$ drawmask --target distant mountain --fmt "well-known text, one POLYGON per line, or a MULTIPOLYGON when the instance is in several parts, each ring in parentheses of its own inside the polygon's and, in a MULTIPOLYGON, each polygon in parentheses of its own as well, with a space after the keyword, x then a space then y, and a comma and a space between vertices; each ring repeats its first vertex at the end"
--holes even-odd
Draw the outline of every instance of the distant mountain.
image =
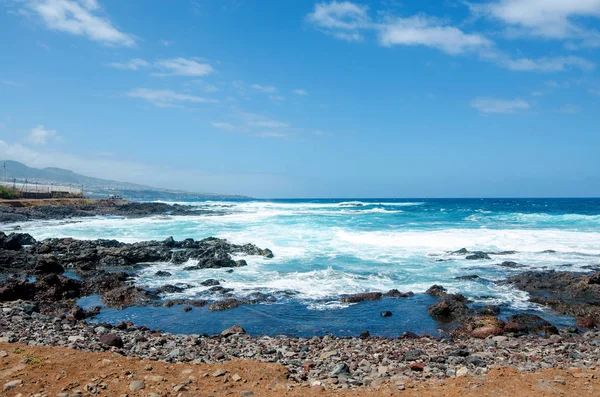
POLYGON ((69 170, 51 167, 41 169, 30 167, 20 162, 9 160, 0 161, 0 180, 9 182, 15 179, 19 182, 28 181, 43 184, 71 184, 78 187, 83 185, 85 194, 92 197, 104 197, 109 194, 119 194, 126 198, 139 199, 180 199, 207 198, 211 199, 246 198, 243 196, 227 195, 207 193, 197 193, 180 190, 163 189, 126 182, 122 182, 91 177, 79 174, 69 170))

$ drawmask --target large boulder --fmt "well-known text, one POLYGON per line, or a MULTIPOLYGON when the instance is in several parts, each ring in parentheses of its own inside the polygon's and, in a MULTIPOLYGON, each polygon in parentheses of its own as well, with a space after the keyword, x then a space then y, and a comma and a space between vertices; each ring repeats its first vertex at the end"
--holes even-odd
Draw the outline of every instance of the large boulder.
MULTIPOLYGON (((553 325, 538 315, 526 313, 523 313, 515 315, 509 317, 507 325, 510 323, 510 327, 517 327, 528 333, 544 334, 547 335, 558 334, 558 329, 553 325)), ((505 330, 506 332, 506 325, 505 330)))
POLYGON ((65 269, 59 264, 53 256, 49 255, 43 255, 39 256, 35 267, 33 272, 38 275, 47 274, 60 274, 64 273, 65 269))
POLYGON ((451 322, 467 314, 470 310, 466 304, 468 301, 466 297, 460 294, 444 294, 441 301, 433 304, 428 307, 428 314, 437 321, 444 322, 451 322))
POLYGON ((435 284, 437 285, 432 285, 426 292, 426 294, 437 297, 442 297, 447 294, 447 289, 440 285, 435 284))
POLYGON ((133 286, 124 286, 109 291, 104 294, 101 299, 107 306, 122 308, 129 306, 138 305, 142 306, 158 299, 158 297, 155 293, 133 286))

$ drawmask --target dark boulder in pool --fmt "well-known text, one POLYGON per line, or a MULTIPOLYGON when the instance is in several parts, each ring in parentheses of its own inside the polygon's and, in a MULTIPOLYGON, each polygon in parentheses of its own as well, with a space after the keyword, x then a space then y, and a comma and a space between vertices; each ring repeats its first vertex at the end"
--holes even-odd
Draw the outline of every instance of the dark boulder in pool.
POLYGON ((133 286, 123 286, 107 292, 102 296, 101 300, 108 306, 120 308, 137 305, 143 306, 148 304, 153 301, 158 300, 158 294, 133 286))
POLYGON ((433 304, 428 307, 428 314, 437 321, 444 322, 450 322, 456 320, 470 311, 470 310, 466 304, 468 301, 466 297, 460 294, 444 294, 441 301, 433 304))
POLYGON ((222 311, 236 308, 242 305, 244 302, 241 301, 236 299, 230 298, 232 299, 227 299, 213 302, 208 306, 208 310, 211 311, 222 311))
POLYGON ((169 277, 173 275, 170 272, 166 271, 157 271, 155 274, 155 276, 160 277, 169 277))

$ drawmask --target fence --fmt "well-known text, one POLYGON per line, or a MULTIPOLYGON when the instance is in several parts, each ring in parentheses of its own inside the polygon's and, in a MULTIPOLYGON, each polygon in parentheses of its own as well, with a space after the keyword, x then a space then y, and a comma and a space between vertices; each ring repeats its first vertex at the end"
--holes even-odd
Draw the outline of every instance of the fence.
POLYGON ((27 181, 23 182, 18 182, 14 181, 12 182, 0 181, 0 185, 11 188, 22 198, 53 198, 64 197, 83 196, 83 186, 64 185, 46 184, 40 184, 36 182, 31 182, 27 181))

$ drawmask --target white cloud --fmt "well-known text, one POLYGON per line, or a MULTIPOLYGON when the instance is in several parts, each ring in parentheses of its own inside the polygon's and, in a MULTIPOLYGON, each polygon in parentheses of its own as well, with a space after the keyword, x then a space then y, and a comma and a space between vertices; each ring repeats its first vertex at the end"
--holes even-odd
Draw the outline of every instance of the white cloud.
POLYGON ((465 33, 457 27, 444 25, 440 20, 421 16, 415 16, 410 18, 397 18, 382 25, 379 30, 380 40, 381 44, 385 46, 399 45, 412 46, 425 46, 435 48, 452 55, 455 55, 471 51, 475 51, 493 46, 493 42, 478 34, 471 34, 465 33))
POLYGON ((259 120, 250 121, 249 120, 248 125, 255 126, 263 128, 284 128, 289 126, 289 124, 287 123, 277 121, 273 120, 263 120, 259 119, 259 120))
POLYGON ((295 89, 297 90, 293 90, 293 92, 295 95, 302 96, 306 96, 309 94, 303 89, 295 89))
POLYGON ((469 102, 471 106, 484 113, 495 113, 508 114, 515 113, 522 110, 526 110, 531 108, 531 105, 526 101, 521 99, 509 100, 490 98, 477 98, 469 102))
POLYGON ((58 139, 60 138, 56 130, 51 130, 46 128, 42 125, 39 125, 31 129, 27 137, 27 141, 33 144, 40 145, 45 145, 49 140, 54 139, 58 139))
POLYGON ((160 72, 153 73, 154 75, 161 76, 189 76, 193 77, 204 76, 214 72, 212 66, 206 63, 201 63, 193 59, 188 59, 179 57, 181 58, 163 59, 151 63, 143 59, 135 58, 125 62, 117 62, 109 63, 107 66, 123 70, 137 70, 150 67, 160 70, 160 72))
POLYGON ((117 62, 109 63, 108 66, 111 67, 122 70, 139 70, 139 69, 147 67, 151 65, 146 61, 142 59, 136 58, 135 59, 131 59, 130 61, 122 63, 117 62))
POLYGON ((561 106, 561 107, 557 109, 557 113, 566 114, 578 114, 582 112, 582 108, 578 105, 574 104, 566 104, 561 106))
POLYGON ((328 3, 320 3, 315 6, 315 10, 307 16, 307 20, 319 29, 339 39, 347 41, 361 41, 363 37, 362 32, 372 31, 378 33, 380 44, 384 46, 402 45, 407 46, 425 46, 438 49, 453 55, 492 46, 493 42, 478 34, 472 34, 466 33, 454 26, 449 26, 440 20, 422 15, 405 18, 395 18, 387 16, 378 21, 373 21, 369 14, 369 7, 347 2, 334 2, 328 3))
MULTIPOLYGON (((464 54, 476 54, 481 60, 493 63, 501 67, 516 71, 559 72, 576 68, 588 71, 594 68, 595 64, 587 59, 575 56, 559 56, 534 59, 526 57, 514 58, 509 54, 497 48, 496 43, 482 34, 475 32, 470 33, 457 26, 443 20, 422 14, 405 17, 396 17, 388 10, 378 11, 376 19, 370 16, 368 7, 349 2, 334 2, 328 3, 320 3, 316 5, 314 11, 307 16, 306 20, 322 32, 347 41, 359 41, 364 38, 363 34, 369 33, 377 34, 381 46, 422 46, 436 49, 454 56, 464 54)), ((600 4, 600 0, 573 0, 568 2, 564 0, 496 0, 492 3, 484 5, 468 4, 476 15, 505 15, 506 21, 539 17, 543 21, 546 12, 552 15, 562 15, 567 22, 570 15, 590 15, 588 11, 595 9, 595 4, 600 4), (508 17, 513 7, 517 10, 525 9, 530 17, 523 16, 516 11, 513 17, 508 17), (539 12, 528 12, 539 7, 539 12)), ((596 32, 594 36, 587 34, 589 43, 594 37, 600 47, 600 33, 596 32)))
POLYGON ((234 123, 226 121, 216 121, 209 123, 214 127, 221 130, 229 132, 235 132, 247 134, 253 136, 265 138, 287 138, 293 135, 297 129, 293 128, 289 123, 276 120, 261 114, 242 112, 237 112, 232 117, 235 119, 234 123))
POLYGON ((218 101, 192 95, 178 93, 168 89, 162 90, 158 90, 143 88, 138 88, 128 92, 126 95, 129 97, 143 99, 159 107, 168 107, 181 106, 182 103, 217 103, 218 101))
POLYGON ((353 30, 367 27, 371 24, 371 20, 368 14, 368 7, 352 3, 347 1, 341 2, 334 1, 330 3, 319 3, 315 5, 315 10, 307 16, 307 20, 322 28, 330 29, 353 30))
POLYGON ((265 86, 257 84, 253 84, 249 86, 255 90, 264 93, 275 93, 277 90, 277 88, 273 86, 265 86))
POLYGON ((591 94, 595 95, 600 96, 600 90, 596 89, 590 89, 587 91, 591 94))
POLYGON ((10 86, 16 87, 20 87, 24 85, 23 84, 13 81, 10 80, 0 79, 0 84, 10 86))
POLYGON ((219 92, 221 90, 216 86, 211 84, 207 84, 203 86, 203 90, 206 92, 211 93, 219 92))
POLYGON ((160 60, 154 63, 154 66, 164 71, 158 75, 191 76, 204 76, 213 72, 215 70, 208 64, 204 63, 200 63, 192 59, 181 58, 177 58, 160 60))
POLYGON ((551 39, 579 39, 590 44, 598 41, 598 31, 588 29, 583 25, 582 20, 587 17, 596 18, 600 17, 600 0, 497 0, 484 4, 471 5, 471 9, 477 13, 490 16, 520 30, 515 32, 527 35, 551 39))
POLYGON ((285 99, 286 98, 280 95, 270 95, 269 98, 270 100, 278 102, 280 101, 284 101, 285 99))
POLYGON ((213 127, 227 131, 237 131, 241 128, 228 122, 211 122, 211 124, 213 127))
POLYGON ((162 39, 164 40, 159 40, 159 44, 164 45, 162 46, 168 47, 174 44, 174 41, 166 40, 162 39))
POLYGON ((130 47, 135 45, 135 41, 132 36, 119 30, 101 13, 101 9, 96 0, 24 0, 25 6, 38 15, 49 29, 76 35, 84 36, 92 40, 100 42, 106 45, 125 46, 130 47))
POLYGON ((506 60, 505 65, 508 69, 518 71, 530 71, 553 72, 563 71, 574 68, 577 68, 588 71, 594 69, 596 65, 587 59, 575 56, 568 56, 564 57, 545 58, 533 59, 526 58, 514 59, 510 59, 506 60))

